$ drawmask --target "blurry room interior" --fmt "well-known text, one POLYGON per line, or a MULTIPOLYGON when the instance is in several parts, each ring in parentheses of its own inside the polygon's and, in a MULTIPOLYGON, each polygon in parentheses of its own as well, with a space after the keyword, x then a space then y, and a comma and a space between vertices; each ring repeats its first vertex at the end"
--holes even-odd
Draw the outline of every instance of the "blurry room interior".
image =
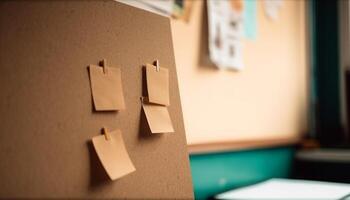
MULTIPOLYGON (((45 30, 54 24, 40 26, 41 22, 48 20, 58 21, 59 32, 68 34, 55 36, 61 40, 48 44, 47 54, 35 59, 22 54, 37 67, 51 64, 47 61, 54 57, 52 53, 60 52, 60 44, 70 40, 72 32, 82 35, 67 48, 85 47, 83 41, 92 35, 85 32, 96 31, 99 36, 92 40, 113 49, 115 44, 124 44, 123 48, 119 47, 112 63, 118 65, 118 57, 123 64, 131 63, 137 67, 157 59, 156 69, 159 73, 159 66, 169 69, 170 104, 166 103, 166 109, 160 106, 162 116, 166 115, 175 136, 169 136, 164 133, 150 137, 135 132, 144 128, 142 119, 131 125, 121 124, 136 133, 132 136, 122 133, 126 144, 122 150, 129 152, 130 157, 125 158, 131 167, 127 173, 134 173, 114 182, 101 184, 88 184, 88 178, 80 174, 92 174, 99 155, 94 155, 93 143, 87 142, 82 150, 90 159, 84 157, 79 164, 86 162, 92 165, 79 172, 80 180, 86 181, 86 196, 110 198, 114 191, 122 198, 138 198, 138 191, 132 194, 124 191, 112 190, 121 185, 131 190, 133 185, 131 179, 146 186, 148 180, 161 189, 147 192, 145 198, 164 198, 163 194, 169 193, 169 198, 222 199, 258 199, 262 197, 278 199, 287 193, 271 191, 299 190, 294 199, 306 199, 316 195, 334 194, 326 197, 337 199, 349 197, 350 193, 350 8, 349 0, 144 0, 117 0, 113 1, 73 1, 64 5, 58 0, 51 4, 45 1, 24 2, 20 1, 5 1, 0 3, 0 31, 1 43, 6 45, 0 47, 1 65, 11 63, 8 56, 12 51, 6 37, 14 41, 25 41, 29 38, 41 45, 47 36, 45 30), (184 172, 159 178, 154 165, 160 168, 159 174, 166 174, 167 166, 158 163, 170 164, 176 159, 181 160, 181 164, 172 167, 173 172, 184 172), (78 18, 96 21, 96 30, 90 30, 87 22, 81 24, 82 30, 76 31, 78 18), (138 27, 131 27, 122 18, 114 19, 113 6, 138 27), (19 7, 18 16, 32 15, 32 18, 18 18, 2 9, 11 8, 19 7), (119 36, 127 38, 126 30, 132 30, 130 36, 140 43, 136 44, 132 41, 117 41, 119 36), (40 18, 40 9, 57 11, 57 17, 45 12, 47 19, 40 18), (36 25, 38 29, 30 31, 30 27, 17 25, 23 21, 36 25), (75 16, 74 20, 63 23, 58 12, 65 16, 75 16), (97 5, 100 10, 91 15, 84 12, 93 10, 91 4, 97 5), (137 47, 144 39, 150 47, 137 47), (14 18, 13 26, 17 30, 12 30, 11 23, 5 20, 14 18), (135 178, 143 173, 147 175, 147 179, 135 178), (107 37, 116 43, 103 43, 107 37), (152 56, 154 50, 163 60, 152 56), (99 17, 110 21, 98 23, 99 17), (301 188, 316 189, 309 193, 301 188), (27 37, 19 33, 34 33, 27 37), (176 136, 177 144, 169 139, 176 136), (113 19, 120 27, 107 28, 115 25, 113 19), (125 58, 117 56, 132 53, 125 58), (147 166, 142 163, 145 158, 147 166), (141 56, 134 52, 142 52, 141 56)), ((139 118, 139 107, 127 107, 131 105, 144 105, 144 98, 134 94, 144 90, 145 77, 139 80, 134 77, 145 75, 146 71, 132 71, 131 67, 122 69, 121 78, 123 82, 126 110, 122 112, 107 112, 103 114, 88 110, 82 113, 92 118, 90 126, 102 123, 114 115, 137 120, 133 115, 125 114, 131 110, 139 118)), ((0 103, 3 120, 9 116, 5 111, 14 102, 8 102, 12 97, 8 88, 17 90, 16 102, 23 103, 14 110, 19 113, 26 106, 34 106, 21 98, 23 86, 7 86, 5 79, 16 82, 17 78, 8 75, 9 69, 0 65, 4 94, 0 103)), ((33 80, 45 82, 49 85, 61 84, 66 87, 69 95, 77 93, 88 96, 86 105, 90 105, 89 81, 79 93, 63 82, 51 83, 46 71, 56 79, 54 71, 42 67, 38 73, 33 73, 33 80)), ((23 169, 18 172, 28 179, 23 162, 8 156, 6 152, 14 154, 14 150, 4 145, 0 149, 0 158, 9 162, 0 164, 0 175, 6 175, 8 169, 23 169)), ((38 152, 49 143, 56 144, 47 135, 39 136, 35 130, 30 132, 43 140, 30 141, 29 135, 21 137, 16 141, 19 147, 34 149, 38 152)), ((12 192, 18 190, 8 185, 16 185, 15 181, 0 184, 0 198, 12 197, 29 197, 19 192, 25 187, 19 183, 18 195, 12 192)), ((86 66, 94 56, 111 55, 95 45, 89 52, 91 56, 80 65, 87 81, 91 75, 86 72, 86 66)), ((45 156, 31 160, 25 164, 36 166, 45 158, 52 159, 60 153, 69 154, 67 149, 59 150, 57 145, 52 152, 43 152, 45 156)), ((38 184, 51 185, 49 192, 55 197, 57 191, 70 195, 59 187, 63 182, 52 183, 43 178, 38 184)), ((38 86, 35 90, 30 87, 28 96, 39 99, 53 93, 38 86), (37 95, 36 91, 47 91, 37 95)), ((63 67, 62 71, 68 73, 67 80, 75 81, 82 77, 63 67)), ((13 118, 25 124, 26 120, 37 120, 26 112, 22 117, 13 118)), ((65 168, 73 178, 77 171, 72 164, 65 168)), ((54 125, 56 131, 64 130, 65 125, 58 120, 54 125)), ((43 198, 37 186, 35 190, 22 190, 43 198)), ((3 145, 7 140, 7 134, 14 138, 13 133, 2 133, 3 145)), ((46 121, 57 120, 43 110, 46 121)), ((18 81, 30 81, 21 71, 18 81)), ((102 175, 97 177, 97 182, 107 177, 101 165, 102 175)), ((8 131, 16 128, 4 123, 1 127, 8 131)), ((74 134, 60 138, 75 140, 79 138, 74 134)), ((79 110, 86 104, 74 100, 79 110)), ((77 57, 86 57, 77 49, 74 53, 77 57)), ((56 58, 58 64, 68 61, 60 57, 56 58)), ((25 68, 19 56, 15 63, 25 68)), ((20 152, 20 156, 24 157, 31 152, 20 152)), ((58 111, 63 104, 53 104, 58 111)), ((81 114, 81 120, 91 119, 81 114)), ((65 98, 61 96, 57 99, 64 103, 65 98)), ((42 170, 47 174, 51 174, 51 170, 42 170)), ((61 173, 53 170, 52 176, 61 173)), ((18 42, 13 47, 21 49, 18 42)), ((38 169, 29 169, 41 174, 38 169)), ((41 127, 44 123, 31 126, 41 127)), ((68 50, 61 54, 68 56, 68 50)), ((82 146, 81 141, 74 146, 82 146)), ((78 153, 72 155, 81 158, 78 153)), ((61 114, 67 118, 71 115, 61 114)), ((71 131, 79 132, 78 128, 71 131)))

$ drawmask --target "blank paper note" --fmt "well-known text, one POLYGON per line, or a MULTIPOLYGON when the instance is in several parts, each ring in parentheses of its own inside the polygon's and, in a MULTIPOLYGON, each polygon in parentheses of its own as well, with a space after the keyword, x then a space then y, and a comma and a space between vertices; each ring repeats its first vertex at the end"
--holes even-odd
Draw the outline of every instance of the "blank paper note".
POLYGON ((143 109, 145 113, 150 129, 152 133, 169 133, 174 132, 174 129, 172 123, 167 107, 161 105, 147 104, 143 104, 143 109))
POLYGON ((121 75, 121 69, 114 67, 105 67, 105 71, 102 67, 94 65, 89 65, 90 80, 91 86, 94 105, 96 111, 104 111, 121 110, 125 109, 125 105, 122 86, 121 75))
POLYGON ((169 73, 167 68, 165 68, 159 67, 159 71, 156 70, 156 66, 147 63, 146 68, 146 74, 147 86, 148 98, 149 102, 157 104, 166 105, 166 106, 170 105, 169 94, 169 73))
POLYGON ((108 139, 103 135, 97 136, 92 138, 93 145, 100 160, 103 166, 111 180, 115 180, 135 171, 136 170, 130 158, 125 146, 121 131, 119 130, 115 130, 108 133, 108 139))

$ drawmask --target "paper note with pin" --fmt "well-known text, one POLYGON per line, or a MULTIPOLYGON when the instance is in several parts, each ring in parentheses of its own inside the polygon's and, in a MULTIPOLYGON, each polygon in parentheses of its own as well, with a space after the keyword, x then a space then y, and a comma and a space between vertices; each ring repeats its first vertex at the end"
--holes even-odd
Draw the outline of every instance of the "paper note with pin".
POLYGON ((90 65, 89 67, 90 81, 93 99, 95 111, 106 111, 121 110, 125 109, 125 105, 123 93, 121 76, 121 72, 120 68, 107 66, 106 61, 107 60, 103 60, 102 66, 90 65))
POLYGON ((125 146, 121 131, 119 130, 109 131, 105 128, 103 129, 104 135, 97 136, 92 138, 93 145, 98 156, 103 166, 111 180, 115 180, 135 171, 136 170, 129 156, 125 146))
POLYGON ((157 59, 156 64, 157 65, 146 64, 146 77, 147 85, 148 99, 150 103, 152 103, 164 105, 168 106, 170 105, 169 94, 169 72, 167 68, 160 67, 159 65, 159 61, 157 59))

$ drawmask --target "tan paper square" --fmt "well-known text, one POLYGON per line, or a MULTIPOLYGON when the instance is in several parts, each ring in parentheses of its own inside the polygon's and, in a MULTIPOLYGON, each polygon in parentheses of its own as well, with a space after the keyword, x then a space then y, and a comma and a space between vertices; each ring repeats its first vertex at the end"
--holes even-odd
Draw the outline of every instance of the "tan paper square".
POLYGON ((161 105, 147 104, 143 104, 143 109, 145 113, 148 123, 152 133, 167 133, 174 132, 173 126, 172 123, 167 107, 161 105))
POLYGON ((120 130, 116 130, 109 132, 109 136, 108 141, 105 135, 102 135, 94 137, 92 139, 93 144, 99 158, 103 166, 111 180, 115 180, 135 171, 136 170, 131 160, 125 147, 121 132, 120 130))
POLYGON ((146 74, 148 98, 149 102, 164 105, 170 105, 169 94, 169 73, 167 68, 162 68, 161 66, 159 71, 156 71, 156 67, 153 65, 147 64, 146 67, 146 74))
POLYGON ((103 67, 98 66, 94 65, 89 65, 90 80, 95 110, 100 111, 120 110, 125 109, 125 105, 122 86, 121 75, 121 69, 114 67, 106 67, 106 74, 103 70, 103 67))

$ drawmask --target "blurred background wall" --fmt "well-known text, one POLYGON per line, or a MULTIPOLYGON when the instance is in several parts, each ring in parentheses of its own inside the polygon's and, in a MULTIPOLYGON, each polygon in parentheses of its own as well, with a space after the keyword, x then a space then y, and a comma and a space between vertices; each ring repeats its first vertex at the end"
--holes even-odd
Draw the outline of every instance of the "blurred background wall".
MULTIPOLYGON (((176 64, 179 82, 180 94, 184 117, 186 133, 190 152, 193 146, 199 146, 199 153, 205 144, 216 144, 214 150, 222 147, 224 143, 234 143, 233 147, 237 147, 239 142, 297 138, 308 131, 308 95, 309 91, 308 82, 309 69, 308 62, 306 6, 306 1, 283 1, 278 20, 270 20, 264 12, 263 1, 257 1, 257 33, 254 39, 243 38, 243 55, 244 69, 240 71, 219 70, 209 61, 208 42, 208 25, 205 1, 193 1, 192 11, 188 22, 180 20, 171 20, 176 64)), ((287 145, 271 148, 257 148, 230 150, 224 152, 191 154, 190 159, 194 189, 196 199, 204 199, 223 191, 251 184, 274 177, 286 178, 290 176, 294 151, 292 147, 287 145)))
POLYGON ((257 34, 255 39, 243 39, 243 55, 244 69, 238 72, 234 71, 218 70, 210 61, 208 55, 208 32, 206 8, 205 1, 193 1, 192 11, 188 23, 181 20, 171 20, 176 63, 178 76, 188 144, 197 144, 230 141, 263 140, 281 138, 293 138, 305 132, 307 128, 307 121, 308 87, 307 83, 308 67, 307 63, 305 5, 305 1, 283 1, 278 20, 271 20, 264 14, 263 1, 257 1, 257 34))

